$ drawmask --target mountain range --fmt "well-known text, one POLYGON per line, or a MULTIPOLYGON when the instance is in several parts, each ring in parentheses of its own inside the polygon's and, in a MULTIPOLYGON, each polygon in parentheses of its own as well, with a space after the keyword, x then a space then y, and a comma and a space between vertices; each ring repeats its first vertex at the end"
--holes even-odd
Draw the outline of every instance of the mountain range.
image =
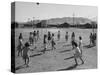
MULTIPOLYGON (((64 17, 62 18, 53 18, 46 20, 46 23, 52 25, 58 25, 64 23, 69 23, 70 25, 77 24, 82 24, 91 23, 93 21, 87 18, 79 17, 73 17, 75 18, 71 17, 64 17)), ((41 20, 35 20, 33 21, 36 25, 36 23, 41 22, 41 20)))

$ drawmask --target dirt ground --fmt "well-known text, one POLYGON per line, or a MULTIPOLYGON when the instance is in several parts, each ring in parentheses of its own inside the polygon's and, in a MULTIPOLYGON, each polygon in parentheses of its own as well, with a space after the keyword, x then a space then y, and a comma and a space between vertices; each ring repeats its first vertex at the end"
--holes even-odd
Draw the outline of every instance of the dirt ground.
MULTIPOLYGON (((91 31, 92 33, 92 29, 77 29, 71 28, 67 29, 64 28, 60 29, 15 29, 15 47, 17 47, 18 43, 18 37, 20 33, 22 33, 24 40, 24 44, 27 40, 28 42, 29 36, 29 32, 31 32, 35 30, 39 30, 40 37, 36 44, 37 49, 34 49, 34 46, 29 47, 33 49, 33 51, 29 51, 29 53, 28 53, 30 57, 29 67, 25 67, 24 64, 24 62, 21 56, 17 56, 17 48, 15 48, 15 52, 16 56, 15 57, 15 61, 16 73, 39 72, 57 71, 59 71, 73 70, 86 69, 96 69, 97 67, 97 46, 92 46, 94 47, 89 46, 89 36, 91 31), (82 45, 83 43, 83 50, 82 48, 83 53, 83 57, 82 57, 84 61, 84 63, 85 64, 81 65, 81 61, 79 59, 78 62, 78 66, 75 65, 75 62, 73 56, 72 48, 70 43, 71 41, 71 36, 72 32, 75 32, 75 39, 78 40, 78 37, 81 36, 82 36, 83 41, 82 45), (42 55, 41 50, 43 50, 43 35, 48 33, 46 32, 49 31, 55 34, 54 39, 55 37, 56 46, 55 44, 56 49, 55 50, 51 50, 51 46, 49 45, 48 44, 48 48, 45 54, 43 54, 42 55), (61 34, 61 38, 59 42, 57 39, 57 31, 60 30, 61 34), (68 31, 69 37, 68 36, 68 40, 66 43, 65 38, 65 32, 68 31)), ((95 32, 97 31, 96 29, 95 32)))

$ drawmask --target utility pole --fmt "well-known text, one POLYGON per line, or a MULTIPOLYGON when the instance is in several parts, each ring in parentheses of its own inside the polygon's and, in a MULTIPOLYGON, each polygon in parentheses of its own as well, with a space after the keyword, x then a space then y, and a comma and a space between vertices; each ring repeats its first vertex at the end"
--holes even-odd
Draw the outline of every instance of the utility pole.
POLYGON ((32 23, 32 27, 34 27, 34 21, 35 17, 33 17, 32 23))
POLYGON ((75 14, 73 12, 73 26, 74 24, 74 20, 75 14))

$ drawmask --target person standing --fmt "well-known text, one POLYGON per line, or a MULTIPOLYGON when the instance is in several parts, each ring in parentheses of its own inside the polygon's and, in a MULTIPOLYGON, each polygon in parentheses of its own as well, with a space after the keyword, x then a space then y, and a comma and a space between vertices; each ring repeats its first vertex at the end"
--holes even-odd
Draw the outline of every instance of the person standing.
POLYGON ((74 49, 74 45, 73 47, 75 40, 75 33, 73 31, 71 38, 72 49, 74 49))
POLYGON ((32 32, 30 32, 29 39, 30 45, 32 45, 34 41, 33 37, 32 32))
POLYGON ((35 44, 36 42, 36 31, 34 31, 33 33, 34 39, 35 44))
POLYGON ((57 36, 59 42, 60 39, 60 32, 59 30, 57 36))
POLYGON ((51 34, 52 33, 48 32, 48 43, 50 46, 51 38, 51 34))
POLYGON ((92 45, 95 46, 96 44, 96 33, 93 33, 92 38, 92 45))
POLYGON ((94 37, 94 44, 96 45, 97 34, 95 32, 94 37))
POLYGON ((18 52, 18 56, 21 54, 22 57, 22 53, 23 41, 23 37, 21 32, 18 39, 18 43, 19 41, 17 48, 18 52))
POLYGON ((52 37, 51 42, 52 50, 56 49, 55 46, 54 35, 52 32, 52 37))
POLYGON ((37 39, 36 32, 35 30, 33 33, 34 45, 34 49, 36 49, 36 42, 37 41, 36 37, 37 39))
POLYGON ((81 49, 82 45, 82 38, 83 37, 79 36, 79 46, 81 49))
POLYGON ((93 45, 92 40, 93 42, 92 37, 93 36, 92 33, 90 33, 90 38, 89 36, 90 40, 90 46, 93 45))
POLYGON ((25 45, 22 50, 23 52, 23 56, 22 56, 25 63, 24 66, 25 64, 28 68, 29 64, 28 66, 29 62, 29 58, 28 51, 30 50, 29 46, 30 46, 28 42, 26 42, 25 45))
POLYGON ((73 40, 75 40, 75 33, 73 31, 71 38, 73 40))
POLYGON ((44 54, 47 48, 47 42, 46 38, 47 40, 47 35, 45 33, 44 36, 43 40, 44 48, 43 52, 44 54))
POLYGON ((81 51, 82 54, 82 38, 83 37, 79 36, 79 47, 81 51))
POLYGON ((66 43, 68 40, 68 32, 66 32, 65 37, 66 43))
POLYGON ((37 32, 37 42, 39 39, 39 29, 37 32))

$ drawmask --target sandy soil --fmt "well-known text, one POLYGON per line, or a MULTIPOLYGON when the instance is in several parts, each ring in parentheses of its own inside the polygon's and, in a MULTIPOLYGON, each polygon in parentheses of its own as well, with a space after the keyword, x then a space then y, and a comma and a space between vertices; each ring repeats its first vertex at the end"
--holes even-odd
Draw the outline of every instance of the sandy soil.
POLYGON ((16 73, 20 73, 35 72, 39 72, 56 71, 62 71, 71 70, 88 69, 93 69, 97 68, 97 46, 91 47, 87 46, 89 45, 89 38, 90 32, 93 30, 89 29, 75 29, 72 28, 68 29, 16 29, 15 32, 15 44, 17 48, 18 42, 18 37, 21 31, 21 34, 22 32, 24 38, 24 42, 28 41, 29 36, 29 32, 31 31, 38 30, 40 31, 40 38, 36 44, 37 48, 35 50, 33 45, 32 47, 31 45, 31 47, 33 50, 34 51, 29 51, 30 60, 29 65, 29 67, 25 67, 24 62, 22 58, 22 57, 19 56, 18 58, 17 54, 17 50, 15 47, 15 55, 16 53, 15 61, 16 61, 15 65, 16 69, 16 73), (74 30, 76 36, 75 39, 78 40, 78 37, 81 36, 82 36, 83 40, 83 59, 85 63, 82 65, 81 66, 81 62, 82 61, 78 60, 79 65, 77 66, 76 67, 75 62, 73 56, 72 48, 70 43, 71 39, 70 38, 71 38, 71 34, 74 30), (39 51, 43 50, 43 36, 44 32, 46 35, 47 31, 50 31, 55 34, 56 49, 55 50, 51 50, 51 46, 49 45, 48 44, 48 48, 45 54, 43 54, 39 51), (60 30, 61 32, 61 37, 60 41, 57 41, 57 31, 60 30), (66 43, 65 38, 65 32, 67 31, 69 32, 69 39, 66 43))

